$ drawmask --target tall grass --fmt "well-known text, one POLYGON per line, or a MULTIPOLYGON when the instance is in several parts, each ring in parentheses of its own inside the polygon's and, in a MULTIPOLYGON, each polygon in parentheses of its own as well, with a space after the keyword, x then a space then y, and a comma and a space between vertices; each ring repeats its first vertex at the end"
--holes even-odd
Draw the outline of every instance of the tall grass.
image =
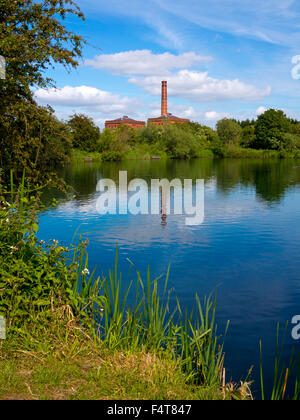
POLYGON ((300 400, 300 354, 296 355, 293 348, 288 364, 283 359, 283 353, 288 324, 286 325, 283 336, 280 342, 279 331, 279 323, 277 326, 277 338, 274 362, 274 377, 272 386, 271 395, 266 399, 263 366, 262 343, 260 340, 260 370, 261 396, 262 400, 268 399, 269 400, 283 400, 287 399, 292 400, 300 400), (290 389, 290 394, 288 389, 290 389))
POLYGON ((73 287, 85 302, 82 308, 81 319, 93 317, 95 336, 112 349, 121 349, 133 351, 144 349, 158 352, 163 351, 169 352, 181 365, 184 371, 194 383, 210 385, 220 384, 224 361, 223 344, 217 335, 217 328, 215 323, 216 297, 208 296, 202 303, 196 295, 194 308, 190 311, 182 309, 174 291, 168 290, 169 268, 164 279, 161 277, 151 280, 150 269, 148 268, 146 280, 142 279, 140 272, 136 272, 134 281, 129 279, 133 268, 131 264, 129 277, 125 285, 122 276, 118 269, 118 247, 116 253, 114 270, 110 270, 107 276, 102 276, 96 279, 94 270, 86 280, 88 269, 88 257, 84 248, 80 247, 74 252, 73 261, 79 261, 78 270, 78 278, 73 287), (79 249, 80 256, 76 255, 79 249))

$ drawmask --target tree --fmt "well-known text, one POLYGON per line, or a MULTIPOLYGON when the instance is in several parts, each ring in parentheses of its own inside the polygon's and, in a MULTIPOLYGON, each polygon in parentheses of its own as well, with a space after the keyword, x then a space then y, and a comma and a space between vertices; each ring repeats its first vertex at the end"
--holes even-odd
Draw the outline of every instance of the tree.
POLYGON ((45 70, 57 63, 61 64, 68 69, 78 66, 78 60, 82 54, 83 38, 69 31, 62 23, 69 15, 74 15, 83 20, 84 16, 77 5, 71 0, 0 0, 0 55, 6 59, 6 80, 0 82, 0 104, 5 104, 21 97, 32 100, 31 87, 36 86, 44 88, 48 86, 54 86, 54 81, 44 76, 45 70))
POLYGON ((270 109, 265 112, 258 117, 255 127, 255 132, 256 138, 255 147, 259 149, 266 149, 279 150, 284 149, 284 134, 289 131, 290 124, 284 112, 280 110, 270 109))
POLYGON ((225 118, 217 122, 217 132, 220 139, 223 144, 228 145, 236 145, 240 144, 242 135, 242 130, 241 126, 234 120, 225 118))
POLYGON ((81 150, 90 152, 96 151, 100 138, 100 131, 99 127, 95 125, 93 119, 83 114, 75 114, 69 119, 68 124, 72 134, 73 146, 81 150))
MULTIPOLYGON (((78 65, 78 61, 82 54, 82 48, 85 42, 82 37, 67 30, 63 23, 69 16, 76 16, 81 19, 85 19, 78 6, 71 0, 0 0, 0 56, 4 57, 6 64, 6 79, 0 79, 0 160, 3 172, 7 174, 13 167, 16 176, 23 171, 24 167, 32 175, 40 168, 45 174, 48 169, 46 165, 50 154, 52 162, 60 162, 65 153, 60 154, 59 150, 61 146, 60 141, 53 147, 56 135, 61 138, 59 134, 52 135, 58 127, 65 135, 69 136, 68 130, 54 118, 52 111, 37 106, 33 97, 33 89, 38 87, 43 88, 54 86, 54 81, 45 76, 45 71, 56 64, 60 64, 69 70, 78 65)), ((70 145, 68 140, 66 144, 66 153, 70 145)))
POLYGON ((241 146, 250 148, 254 145, 256 140, 255 131, 255 127, 254 123, 253 125, 248 124, 250 125, 244 125, 242 132, 242 137, 241 146))
POLYGON ((58 120, 54 115, 54 110, 49 107, 40 107, 36 104, 24 100, 11 106, 4 115, 1 115, 0 134, 1 141, 0 146, 0 166, 7 175, 10 169, 14 170, 16 176, 25 169, 26 173, 29 177, 41 180, 41 173, 47 173, 59 163, 64 163, 69 157, 72 144, 71 136, 67 126, 58 120))

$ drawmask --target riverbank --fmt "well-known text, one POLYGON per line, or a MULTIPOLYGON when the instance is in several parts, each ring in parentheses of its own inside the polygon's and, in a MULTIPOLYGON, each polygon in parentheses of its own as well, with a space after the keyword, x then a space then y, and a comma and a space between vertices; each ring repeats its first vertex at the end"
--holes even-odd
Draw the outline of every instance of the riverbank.
POLYGON ((189 377, 183 373, 179 363, 163 352, 150 352, 142 349, 135 351, 128 351, 112 350, 100 343, 95 343, 92 339, 75 328, 71 328, 61 322, 58 324, 46 327, 37 334, 32 331, 22 331, 22 336, 18 338, 11 337, 6 341, 0 341, 0 400, 202 400, 249 399, 250 395, 246 384, 239 392, 230 385, 223 389, 219 386, 197 386, 189 384, 189 377))
MULTIPOLYGON (((132 148, 121 156, 116 157, 112 155, 104 155, 98 152, 88 152, 77 149, 73 149, 71 155, 71 162, 95 162, 110 161, 149 160, 169 160, 173 158, 163 151, 157 150, 153 150, 147 146, 144 147, 140 147, 132 148)), ((199 150, 196 157, 191 158, 193 159, 198 158, 203 158, 218 159, 222 158, 245 159, 295 159, 299 158, 299 153, 291 153, 268 150, 247 149, 240 147, 227 147, 215 151, 208 149, 199 150)), ((185 157, 180 160, 187 160, 185 157)))

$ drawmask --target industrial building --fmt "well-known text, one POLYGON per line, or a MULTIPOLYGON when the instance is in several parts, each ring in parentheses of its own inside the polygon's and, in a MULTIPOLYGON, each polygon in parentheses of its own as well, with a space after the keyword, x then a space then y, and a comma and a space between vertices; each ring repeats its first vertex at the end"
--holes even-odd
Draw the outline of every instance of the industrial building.
MULTIPOLYGON (((188 119, 180 118, 168 113, 168 100, 167 85, 167 81, 162 81, 161 109, 161 116, 154 118, 148 118, 148 124, 149 126, 153 125, 158 126, 168 124, 183 123, 187 123, 191 121, 188 119)), ((136 129, 144 127, 146 125, 144 121, 138 121, 131 119, 127 116, 123 116, 123 117, 115 120, 105 121, 105 128, 113 130, 120 126, 128 126, 136 129)))
POLYGON ((167 85, 167 81, 163 81, 162 84, 161 106, 161 116, 154 118, 149 118, 148 121, 148 125, 160 125, 180 123, 185 123, 190 122, 190 120, 177 117, 169 113, 168 112, 168 102, 167 85))
POLYGON ((120 126, 128 126, 135 129, 141 128, 146 126, 144 121, 138 121, 131 119, 127 116, 122 116, 124 117, 115 120, 107 121, 105 123, 105 128, 107 129, 111 129, 111 130, 115 129, 120 126))

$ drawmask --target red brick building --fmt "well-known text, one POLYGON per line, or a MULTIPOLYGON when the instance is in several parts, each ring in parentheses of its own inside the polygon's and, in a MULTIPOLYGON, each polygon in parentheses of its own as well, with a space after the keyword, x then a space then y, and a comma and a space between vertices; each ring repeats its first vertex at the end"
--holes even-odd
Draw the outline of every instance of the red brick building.
POLYGON ((174 116, 172 114, 168 113, 168 108, 167 87, 167 81, 163 81, 162 84, 162 88, 161 109, 161 116, 156 118, 149 118, 148 121, 148 125, 163 125, 167 124, 184 123, 190 122, 190 120, 189 119, 185 119, 174 116))
POLYGON ((135 129, 141 128, 146 126, 144 121, 138 121, 131 119, 127 116, 122 116, 124 117, 114 120, 106 121, 105 124, 105 128, 107 129, 111 129, 111 130, 115 129, 120 126, 128 126, 135 129))

